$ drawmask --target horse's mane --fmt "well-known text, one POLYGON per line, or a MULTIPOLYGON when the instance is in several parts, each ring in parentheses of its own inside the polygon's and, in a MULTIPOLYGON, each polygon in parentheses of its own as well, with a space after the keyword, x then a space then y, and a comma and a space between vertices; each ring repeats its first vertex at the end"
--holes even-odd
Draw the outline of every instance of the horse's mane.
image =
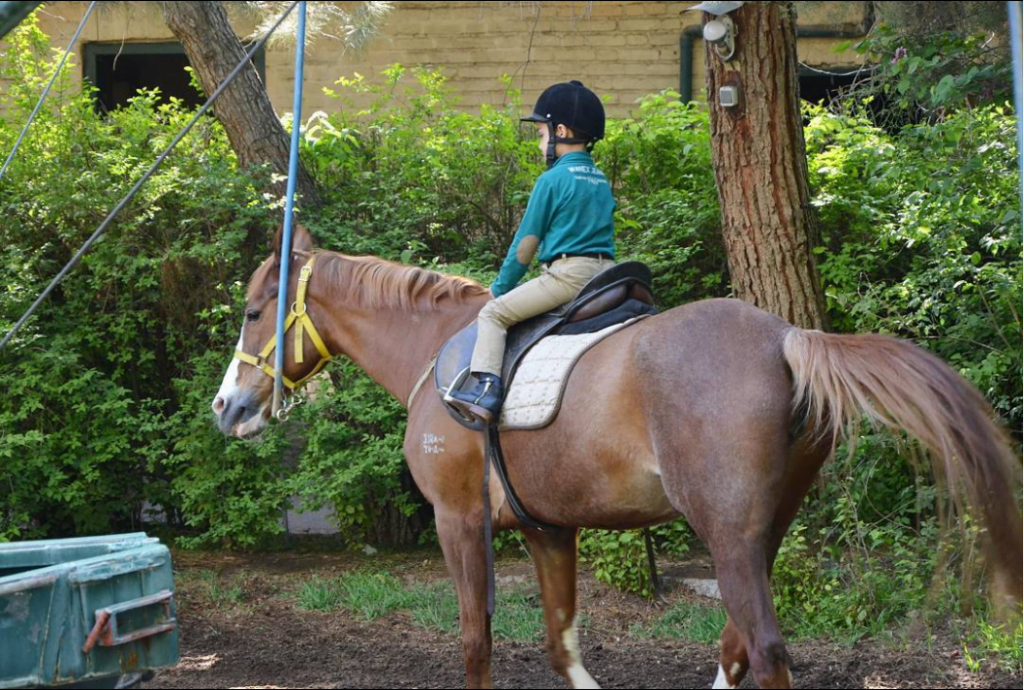
MULTIPOLYGON (((350 256, 330 251, 317 251, 317 260, 314 274, 345 295, 373 309, 382 308, 409 309, 422 302, 434 307, 447 298, 460 304, 470 298, 487 294, 487 289, 470 279, 442 274, 417 267, 399 264, 371 256, 350 256)), ((250 284, 250 292, 265 281, 275 262, 268 260, 257 269, 250 284)))

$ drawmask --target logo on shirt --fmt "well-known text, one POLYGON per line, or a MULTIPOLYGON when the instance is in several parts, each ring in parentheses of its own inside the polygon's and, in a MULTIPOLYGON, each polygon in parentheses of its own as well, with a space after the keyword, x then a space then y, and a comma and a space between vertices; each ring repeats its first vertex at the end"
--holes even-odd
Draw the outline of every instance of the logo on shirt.
POLYGON ((573 174, 574 179, 578 181, 584 181, 594 185, 608 184, 606 178, 602 172, 595 167, 586 165, 581 165, 577 166, 569 166, 567 169, 569 173, 573 174))

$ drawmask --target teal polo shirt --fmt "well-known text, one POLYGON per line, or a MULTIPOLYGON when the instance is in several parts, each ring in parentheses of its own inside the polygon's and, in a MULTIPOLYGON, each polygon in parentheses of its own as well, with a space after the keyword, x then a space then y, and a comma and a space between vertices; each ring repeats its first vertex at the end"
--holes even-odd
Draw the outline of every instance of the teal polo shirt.
POLYGON ((606 254, 614 258, 615 254, 613 219, 615 204, 607 178, 595 165, 588 152, 572 152, 560 157, 555 164, 538 178, 531 193, 527 208, 499 274, 490 289, 495 296, 500 296, 515 288, 528 269, 533 256, 539 252, 540 262, 549 263, 563 254, 606 254))

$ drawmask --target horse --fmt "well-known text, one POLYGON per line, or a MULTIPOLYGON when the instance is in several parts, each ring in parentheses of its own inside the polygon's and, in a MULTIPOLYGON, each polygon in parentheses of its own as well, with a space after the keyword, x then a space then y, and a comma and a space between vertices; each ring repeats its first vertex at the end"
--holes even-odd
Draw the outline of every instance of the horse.
MULTIPOLYGON (((568 383, 559 416, 545 429, 503 433, 509 476, 529 514, 553 528, 532 530, 517 522, 493 473, 487 488, 494 530, 520 529, 528 542, 541 590, 548 651, 553 668, 575 688, 599 687, 583 665, 576 630, 577 551, 579 528, 634 529, 684 517, 712 555, 728 620, 721 634, 717 688, 736 687, 750 671, 760 687, 791 687, 790 661, 774 610, 768 579, 780 545, 816 475, 841 438, 863 418, 910 433, 929 451, 946 483, 962 487, 987 528, 995 578, 1021 599, 1022 521, 1015 494, 1021 468, 982 394, 941 360, 909 342, 882 335, 839 335, 803 330, 749 304, 734 299, 710 299, 673 308, 612 334, 581 357, 568 383)), ((310 342, 285 336, 285 375, 291 383, 301 380, 331 355, 346 355, 409 409, 404 452, 412 478, 435 512, 437 534, 458 598, 465 677, 468 687, 491 687, 491 627, 486 602, 488 576, 484 538, 484 438, 454 422, 430 384, 423 386, 441 344, 473 320, 490 298, 489 290, 470 280, 377 259, 316 250, 308 231, 297 226, 289 263, 289 296, 305 281, 301 305, 329 353, 310 342)), ((282 257, 278 249, 252 274, 237 352, 212 403, 216 422, 224 434, 250 439, 264 429, 271 418, 272 377, 258 355, 272 337, 282 257)))

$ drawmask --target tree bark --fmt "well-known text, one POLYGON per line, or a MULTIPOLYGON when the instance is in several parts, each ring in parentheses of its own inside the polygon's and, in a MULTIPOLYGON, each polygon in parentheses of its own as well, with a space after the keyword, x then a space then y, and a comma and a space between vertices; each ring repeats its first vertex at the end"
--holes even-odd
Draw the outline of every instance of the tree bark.
POLYGON ((792 2, 750 2, 729 15, 736 24, 736 56, 724 63, 710 43, 705 44, 713 162, 721 207, 723 233, 732 283, 736 296, 804 328, 824 329, 826 322, 823 294, 812 251, 819 243, 816 221, 810 205, 805 144, 798 97, 795 15, 792 2), (738 87, 741 94, 739 105, 728 108, 719 105, 719 88, 730 84, 738 87))
MULTIPOLYGON (((241 168, 268 164, 272 172, 287 176, 290 140, 274 110, 269 97, 255 67, 248 65, 214 103, 213 111, 224 127, 241 168)), ((221 2, 160 2, 167 25, 179 40, 206 93, 211 94, 236 65, 241 61, 247 52, 230 25, 226 11, 221 2)), ((314 182, 300 163, 298 171, 297 184, 301 205, 308 209, 321 203, 314 182)), ((279 196, 285 196, 284 182, 273 185, 273 192, 279 196)))

